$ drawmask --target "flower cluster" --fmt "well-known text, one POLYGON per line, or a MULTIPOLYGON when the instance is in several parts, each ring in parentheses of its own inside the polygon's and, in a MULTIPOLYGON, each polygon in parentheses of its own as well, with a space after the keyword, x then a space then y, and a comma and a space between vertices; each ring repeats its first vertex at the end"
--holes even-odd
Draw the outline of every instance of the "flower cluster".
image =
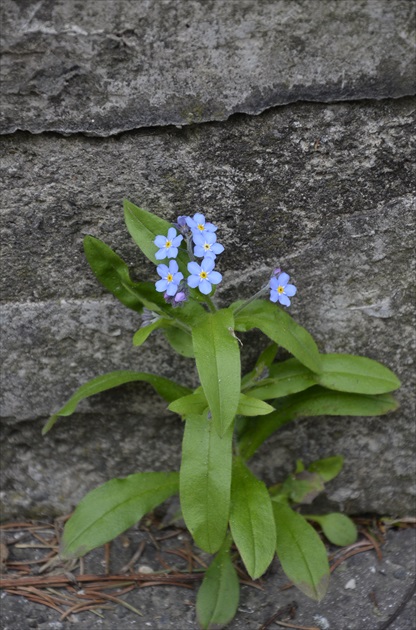
POLYGON ((185 235, 191 260, 187 266, 189 274, 185 284, 183 275, 179 270, 176 260, 170 260, 169 265, 164 264, 158 265, 157 271, 162 280, 156 282, 156 291, 164 293, 165 300, 174 306, 186 301, 188 294, 187 287, 196 288, 205 295, 211 294, 212 286, 221 283, 222 275, 214 270, 216 256, 224 251, 224 247, 218 242, 216 236, 217 226, 205 221, 204 214, 196 213, 193 217, 185 216, 178 217, 176 227, 169 228, 167 236, 157 235, 153 242, 159 248, 155 255, 157 261, 166 258, 176 258, 178 254, 178 248, 185 235), (202 258, 200 264, 194 261, 194 257, 202 258), (177 235, 177 230, 182 233, 177 235))
MULTIPOLYGON (((155 255, 156 260, 171 259, 168 264, 161 264, 157 266, 157 272, 160 278, 155 284, 157 291, 164 293, 165 300, 174 307, 180 305, 188 299, 189 289, 197 289, 203 294, 208 296, 212 290, 212 286, 221 283, 222 275, 214 269, 216 257, 224 251, 224 247, 218 242, 216 234, 217 226, 206 221, 204 214, 196 213, 193 217, 187 216, 179 216, 174 227, 169 228, 167 236, 157 235, 153 242, 159 248, 155 255), (179 252, 179 247, 185 238, 190 261, 187 265, 189 276, 185 279, 175 259, 179 252), (194 258, 202 258, 199 265, 194 258)), ((289 284, 290 276, 276 267, 269 282, 250 300, 260 297, 270 290, 269 299, 273 302, 288 307, 291 303, 290 298, 296 294, 296 286, 289 284)))

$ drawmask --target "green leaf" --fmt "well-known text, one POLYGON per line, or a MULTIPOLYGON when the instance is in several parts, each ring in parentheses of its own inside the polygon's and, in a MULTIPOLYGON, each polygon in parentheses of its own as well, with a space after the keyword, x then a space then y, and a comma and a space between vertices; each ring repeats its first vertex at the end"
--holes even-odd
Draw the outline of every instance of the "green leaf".
POLYGON ((107 245, 98 239, 88 235, 84 239, 84 249, 87 260, 93 272, 99 281, 122 303, 133 310, 140 312, 142 311, 143 306, 151 310, 160 310, 162 297, 158 295, 151 283, 135 283, 131 280, 127 264, 107 245))
POLYGON ((256 399, 241 393, 237 410, 238 414, 246 416, 254 416, 265 415, 275 411, 275 408, 271 405, 261 400, 256 399))
POLYGON ((227 625, 233 618, 236 614, 239 600, 239 582, 237 574, 231 561, 229 551, 230 541, 228 536, 222 547, 205 573, 203 581, 197 595, 196 606, 197 618, 200 625, 203 630, 219 630, 227 625))
POLYGON ((236 315, 235 322, 235 329, 239 331, 247 331, 257 327, 272 340, 287 350, 292 354, 302 363, 311 370, 316 373, 321 372, 321 359, 315 342, 310 334, 302 327, 295 322, 288 313, 278 306, 268 301, 257 300, 249 304, 240 312, 236 315))
POLYGON ((179 475, 175 472, 166 473, 158 472, 144 472, 130 475, 124 478, 113 479, 90 492, 81 500, 73 514, 65 526, 62 540, 61 555, 64 559, 79 557, 111 540, 136 523, 147 513, 172 495, 178 492, 179 475))
MULTIPOLYGON (((152 262, 157 265, 164 261, 155 259, 155 254, 159 248, 153 242, 157 235, 166 235, 172 224, 157 216, 137 206, 125 199, 124 202, 124 216, 126 225, 129 232, 135 242, 140 248, 144 255, 152 262)), ((179 267, 182 272, 186 271, 186 264, 189 260, 186 250, 181 248, 176 259, 179 267)))
POLYGON ((313 599, 319 601, 324 597, 328 587, 330 574, 326 550, 316 531, 301 515, 294 511, 283 501, 273 502, 273 509, 276 528, 276 551, 284 572, 288 577, 304 594, 313 599))
POLYGON ((341 547, 353 544, 357 539, 357 530, 353 521, 345 515, 338 513, 332 513, 324 515, 305 515, 306 519, 316 522, 320 525, 327 539, 332 543, 341 547))
POLYGON ((294 504, 301 503, 310 504, 324 489, 324 485, 321 477, 316 473, 312 473, 308 471, 302 471, 289 475, 288 477, 282 485, 278 493, 289 498, 294 504))
POLYGON ((153 331, 163 326, 167 321, 161 318, 156 321, 145 326, 141 328, 134 334, 133 339, 133 345, 138 346, 142 345, 147 339, 153 331))
POLYGON ((197 368, 202 386, 204 390, 212 416, 214 426, 219 435, 223 435, 232 422, 237 411, 240 395, 240 354, 238 342, 232 335, 234 324, 232 313, 227 308, 211 313, 207 313, 197 326, 193 328, 193 343, 197 368))
POLYGON ((275 401, 276 412, 263 417, 247 419, 244 427, 239 436, 239 454, 245 458, 251 457, 262 443, 278 429, 295 418, 311 416, 378 416, 394 410, 399 406, 391 394, 372 396, 332 391, 316 386, 307 390, 275 401))
POLYGON ((328 458, 317 460, 308 466, 308 471, 319 474, 319 475, 323 480, 324 482, 328 482, 337 476, 341 472, 343 465, 344 461, 344 457, 340 455, 332 456, 328 458))
POLYGON ((297 359, 292 358, 288 360, 272 365, 270 369, 269 377, 259 382, 249 391, 250 396, 264 400, 268 400, 285 396, 299 392, 308 389, 316 384, 316 375, 312 372, 297 359))
POLYGON ((321 355, 322 365, 322 373, 317 380, 321 385, 331 389, 355 393, 359 393, 372 395, 381 394, 393 391, 399 388, 401 384, 399 380, 392 371, 378 362, 368 358, 364 357, 345 354, 325 354, 321 355))
POLYGON ((42 434, 46 434, 52 427, 60 416, 69 416, 74 412, 79 402, 91 396, 124 384, 136 381, 145 381, 152 385, 157 392, 167 401, 170 402, 190 393, 191 390, 168 379, 167 378, 144 372, 124 371, 117 371, 101 375, 89 381, 76 390, 73 395, 62 408, 51 417, 43 429, 42 434))
POLYGON ((213 421, 208 420, 206 414, 202 416, 189 416, 186 421, 183 441, 182 460, 180 472, 180 499, 184 520, 196 543, 202 549, 210 553, 215 553, 221 547, 226 534, 229 514, 232 465, 232 444, 233 426, 231 425, 221 439, 213 426, 213 421))
POLYGON ((164 333, 168 341, 174 350, 184 357, 194 358, 194 354, 193 347, 192 338, 191 334, 185 331, 174 326, 171 326, 165 329, 164 333))
POLYGON ((276 538, 273 513, 271 500, 266 487, 263 482, 256 478, 244 464, 240 458, 234 460, 233 469, 231 496, 230 525, 232 536, 248 572, 252 579, 256 579, 264 573, 272 561, 275 551, 276 538))
POLYGON ((168 407, 169 410, 182 416, 185 417, 192 415, 202 415, 207 410, 208 404, 205 396, 202 390, 180 398, 172 402, 168 407))

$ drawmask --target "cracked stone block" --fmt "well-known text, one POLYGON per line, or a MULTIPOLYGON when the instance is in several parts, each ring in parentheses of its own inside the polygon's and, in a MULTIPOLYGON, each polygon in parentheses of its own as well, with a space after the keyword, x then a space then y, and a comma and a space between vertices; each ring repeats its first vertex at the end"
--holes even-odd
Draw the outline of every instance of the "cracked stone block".
MULTIPOLYGON (((346 455, 346 470, 328 487, 327 505, 352 512, 408 513, 415 510, 414 463, 414 318, 413 313, 414 173, 413 152, 414 99, 407 98, 376 103, 297 104, 272 110, 257 117, 239 116, 230 121, 175 129, 141 130, 109 139, 19 133, 4 139, 3 178, 7 186, 2 221, 3 401, 4 514, 54 513, 69 509, 85 491, 113 476, 145 469, 177 469, 182 429, 180 420, 173 417, 147 384, 130 385, 86 401, 72 418, 62 419, 45 439, 39 435, 44 422, 86 379, 117 368, 154 371, 189 385, 196 381, 191 361, 173 356, 161 334, 153 334, 142 348, 132 348, 131 339, 140 322, 135 312, 124 309, 97 284, 82 255, 82 238, 87 232, 107 242, 127 261, 136 279, 155 280, 155 268, 143 258, 125 230, 122 218, 123 196, 171 221, 178 215, 202 211, 217 224, 225 250, 218 264, 225 278, 217 293, 220 304, 254 294, 277 263, 290 274, 299 291, 289 312, 314 335, 322 352, 352 352, 379 360, 397 372, 404 385, 398 396, 402 407, 392 415, 379 418, 324 418, 296 422, 265 443, 252 465, 265 481, 274 481, 291 471, 296 457, 308 462, 337 453, 346 455)), ((242 338, 245 366, 249 366, 265 338, 256 334, 242 338)))
POLYGON ((25 130, 35 133, 54 131, 66 134, 81 132, 99 136, 107 136, 132 129, 162 125, 186 125, 197 122, 225 120, 234 113, 257 114, 273 106, 302 101, 329 102, 403 97, 415 93, 413 27, 415 6, 407 0, 392 2, 388 0, 350 0, 336 3, 305 0, 293 1, 213 0, 204 1, 126 2, 122 0, 91 0, 81 11, 78 4, 61 0, 26 1, 6 0, 3 4, 3 59, 1 69, 3 97, 3 133, 25 130))

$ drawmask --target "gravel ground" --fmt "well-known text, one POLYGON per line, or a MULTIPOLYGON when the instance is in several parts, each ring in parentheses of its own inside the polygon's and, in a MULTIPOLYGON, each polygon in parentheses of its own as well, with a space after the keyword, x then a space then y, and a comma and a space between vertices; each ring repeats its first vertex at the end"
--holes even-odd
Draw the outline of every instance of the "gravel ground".
MULTIPOLYGON (((359 553, 342 562, 333 573, 328 593, 318 605, 293 588, 280 590, 288 582, 276 559, 264 579, 255 582, 261 589, 242 584, 240 603, 236 617, 228 626, 229 630, 258 630, 281 627, 274 622, 267 624, 281 607, 291 607, 292 617, 287 614, 278 617, 294 627, 310 630, 416 630, 415 591, 415 528, 390 529, 381 548, 383 558, 379 561, 375 550, 359 553)), ((61 613, 19 596, 13 596, 2 592, 1 601, 2 630, 23 630, 30 627, 45 630, 58 630, 72 626, 82 629, 126 630, 132 628, 170 630, 198 629, 195 612, 195 595, 196 585, 188 582, 189 589, 175 586, 155 586, 134 589, 120 599, 141 611, 142 617, 123 606, 111 603, 109 607, 100 611, 100 617, 90 612, 72 614, 65 621, 60 621, 61 613)), ((143 554, 131 565, 133 572, 160 571, 166 563, 179 570, 186 570, 186 562, 169 551, 181 549, 191 550, 190 540, 184 531, 170 527, 161 530, 143 526, 134 528, 112 542, 108 566, 112 575, 119 573, 121 568, 132 559, 139 547, 143 554)), ((26 533, 7 530, 5 540, 10 550, 9 563, 28 559, 29 552, 35 560, 46 554, 43 548, 29 551, 27 547, 15 548, 15 542, 33 544, 26 533)), ((104 549, 100 548, 86 555, 84 573, 104 575, 106 566, 104 549)), ((207 562, 210 557, 196 550, 199 558, 207 562)), ((57 568, 54 573, 62 573, 62 568, 57 568)), ((60 594, 68 592, 60 588, 60 594)), ((116 594, 113 589, 106 593, 116 594)))

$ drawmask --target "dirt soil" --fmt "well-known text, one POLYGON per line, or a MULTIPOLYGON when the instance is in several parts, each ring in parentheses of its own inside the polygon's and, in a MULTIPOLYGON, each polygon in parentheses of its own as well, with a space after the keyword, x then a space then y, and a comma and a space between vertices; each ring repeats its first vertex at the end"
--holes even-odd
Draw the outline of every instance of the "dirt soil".
MULTIPOLYGON (((108 544, 95 550, 81 560, 63 565, 59 560, 58 551, 62 520, 51 523, 9 523, 2 526, 1 626, 3 630, 24 630, 29 627, 44 630, 58 630, 66 628, 124 630, 135 628, 146 630, 196 630, 195 594, 210 556, 193 547, 188 533, 180 526, 165 523, 163 518, 154 515, 108 544)), ((252 582, 237 559, 235 563, 242 582, 240 603, 236 617, 227 627, 231 630, 263 630, 281 627, 305 630, 416 630, 415 576, 416 546, 414 519, 403 520, 392 527, 375 518, 357 519, 360 533, 357 544, 342 549, 327 545, 332 571, 330 589, 320 604, 310 600, 290 585, 276 559, 262 579, 252 582)))

